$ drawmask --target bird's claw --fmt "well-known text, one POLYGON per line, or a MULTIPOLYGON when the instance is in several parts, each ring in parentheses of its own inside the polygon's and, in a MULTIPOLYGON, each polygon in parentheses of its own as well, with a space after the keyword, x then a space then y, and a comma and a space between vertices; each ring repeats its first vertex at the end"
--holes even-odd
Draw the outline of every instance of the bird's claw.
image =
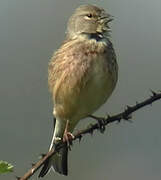
POLYGON ((103 132, 104 134, 106 124, 106 120, 103 118, 91 115, 88 116, 96 120, 97 120, 98 124, 98 128, 102 134, 103 132))
POLYGON ((102 134, 103 132, 104 134, 105 128, 105 120, 103 118, 99 118, 98 120, 97 118, 98 124, 98 128, 102 134))
POLYGON ((75 138, 73 134, 69 132, 66 132, 63 137, 63 142, 67 142, 67 147, 68 145, 69 150, 71 150, 72 142, 73 139, 75 138))

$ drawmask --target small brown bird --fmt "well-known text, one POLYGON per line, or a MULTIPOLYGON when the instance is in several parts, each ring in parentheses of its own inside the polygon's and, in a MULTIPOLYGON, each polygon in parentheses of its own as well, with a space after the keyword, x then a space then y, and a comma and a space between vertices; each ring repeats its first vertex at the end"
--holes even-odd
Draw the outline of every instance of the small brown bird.
MULTIPOLYGON (((103 104, 104 104, 114 90, 117 81, 118 69, 115 52, 109 36, 110 31, 109 22, 112 21, 112 17, 103 9, 93 5, 82 5, 76 9, 74 13, 69 19, 67 29, 66 39, 59 49, 54 54, 49 64, 48 73, 48 78, 49 88, 52 95, 54 105, 53 114, 55 118, 54 129, 54 133, 50 147, 50 149, 55 148, 58 143, 73 137, 72 132, 79 121, 80 120, 88 116, 98 109, 103 104)), ((67 160, 68 148, 67 145, 49 159, 44 165, 38 177, 42 177, 50 170, 51 166, 57 172, 64 175, 68 175, 67 160)))

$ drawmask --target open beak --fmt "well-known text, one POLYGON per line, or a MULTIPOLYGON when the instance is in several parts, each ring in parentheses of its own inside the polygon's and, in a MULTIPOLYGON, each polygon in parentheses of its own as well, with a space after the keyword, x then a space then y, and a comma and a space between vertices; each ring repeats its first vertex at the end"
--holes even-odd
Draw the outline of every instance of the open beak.
POLYGON ((98 29, 98 32, 101 33, 105 33, 109 34, 111 31, 111 29, 109 25, 110 22, 113 21, 114 17, 109 14, 105 13, 103 13, 101 17, 99 19, 100 25, 98 29))
POLYGON ((107 14, 106 16, 102 17, 101 18, 103 26, 103 30, 109 32, 111 32, 111 27, 110 29, 109 23, 114 20, 114 17, 111 15, 107 14))

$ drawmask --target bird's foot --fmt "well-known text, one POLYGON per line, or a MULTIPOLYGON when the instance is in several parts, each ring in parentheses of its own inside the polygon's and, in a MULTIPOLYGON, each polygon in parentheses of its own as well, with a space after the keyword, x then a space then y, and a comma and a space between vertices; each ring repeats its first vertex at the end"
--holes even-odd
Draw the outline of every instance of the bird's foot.
POLYGON ((98 122, 98 128, 102 134, 103 132, 104 134, 106 123, 105 125, 106 122, 104 118, 98 117, 92 115, 88 116, 94 119, 98 122))
POLYGON ((69 150, 71 150, 72 141, 75 137, 74 136, 71 132, 65 132, 63 138, 63 142, 67 142, 67 147, 68 145, 69 150))
POLYGON ((69 132, 65 132, 67 133, 64 133, 63 140, 64 142, 67 141, 73 140, 75 138, 73 134, 69 132))
POLYGON ((99 129, 101 133, 104 133, 105 129, 106 124, 105 126, 105 120, 103 119, 99 119, 97 120, 98 122, 99 129))

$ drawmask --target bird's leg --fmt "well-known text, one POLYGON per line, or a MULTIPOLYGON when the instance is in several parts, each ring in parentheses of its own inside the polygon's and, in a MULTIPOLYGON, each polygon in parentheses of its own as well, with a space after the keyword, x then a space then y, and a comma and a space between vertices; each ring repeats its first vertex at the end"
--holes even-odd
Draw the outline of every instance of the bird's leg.
POLYGON ((67 120, 65 129, 63 139, 64 143, 66 141, 69 148, 70 150, 70 147, 72 144, 71 140, 74 139, 74 135, 70 132, 68 131, 69 125, 69 120, 67 120))

